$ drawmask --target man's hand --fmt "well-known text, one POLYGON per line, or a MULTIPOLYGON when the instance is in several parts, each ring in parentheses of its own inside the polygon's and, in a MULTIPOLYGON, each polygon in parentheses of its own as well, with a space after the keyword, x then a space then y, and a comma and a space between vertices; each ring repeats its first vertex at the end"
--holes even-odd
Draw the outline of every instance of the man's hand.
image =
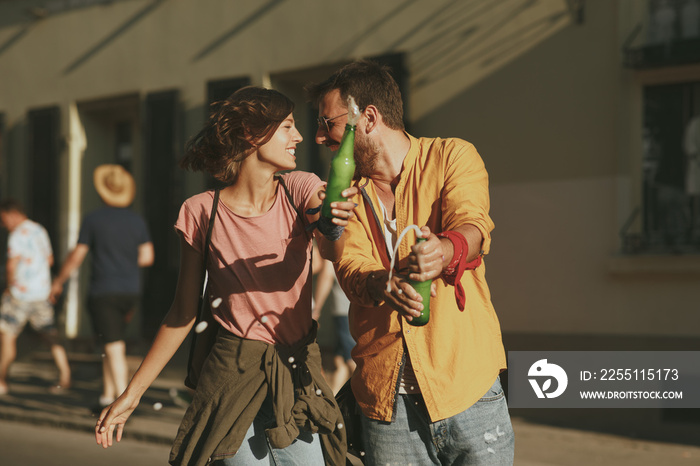
POLYGON ((63 291, 63 285, 55 280, 52 283, 50 293, 48 298, 49 302, 53 305, 55 305, 58 299, 61 295, 63 291))
POLYGON ((49 298, 49 301, 54 304, 63 291, 62 285, 70 278, 71 273, 81 265, 85 258, 89 250, 89 245, 79 243, 75 247, 69 254, 59 273, 53 280, 49 298))
MULTIPOLYGON (((368 292, 372 298, 379 302, 383 301, 400 314, 405 317, 407 321, 411 321, 415 317, 420 317, 421 312, 424 308, 421 295, 415 291, 408 281, 407 277, 399 274, 392 274, 390 290, 387 292, 388 274, 386 271, 376 272, 371 274, 367 281, 368 292)), ((436 295, 435 284, 431 285, 431 297, 436 295)))
POLYGON ((426 241, 417 243, 411 247, 411 253, 408 258, 409 278, 415 281, 421 281, 432 280, 440 276, 446 263, 444 258, 447 256, 451 257, 453 252, 444 250, 449 241, 443 241, 438 237, 430 232, 430 228, 424 225, 421 229, 423 234, 422 237, 427 239, 426 241))

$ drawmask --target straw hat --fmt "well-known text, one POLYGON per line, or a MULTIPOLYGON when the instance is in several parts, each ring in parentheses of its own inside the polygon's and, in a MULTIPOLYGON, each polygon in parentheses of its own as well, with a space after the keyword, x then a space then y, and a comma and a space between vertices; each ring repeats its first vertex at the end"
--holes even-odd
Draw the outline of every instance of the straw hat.
POLYGON ((97 167, 94 172, 94 183, 96 190, 106 205, 114 207, 127 207, 132 203, 135 196, 135 183, 132 175, 120 165, 114 164, 105 164, 97 167))

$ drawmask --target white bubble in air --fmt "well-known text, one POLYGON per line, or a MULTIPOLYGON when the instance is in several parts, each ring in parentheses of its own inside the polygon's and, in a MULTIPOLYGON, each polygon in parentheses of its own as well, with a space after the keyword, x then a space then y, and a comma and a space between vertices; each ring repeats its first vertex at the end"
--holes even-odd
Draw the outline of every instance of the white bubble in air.
POLYGON ((196 325, 195 330, 196 333, 202 333, 208 326, 208 322, 205 321, 201 321, 196 325))
POLYGON ((158 411, 163 408, 163 404, 159 402, 157 402, 153 404, 153 409, 157 411, 158 411))

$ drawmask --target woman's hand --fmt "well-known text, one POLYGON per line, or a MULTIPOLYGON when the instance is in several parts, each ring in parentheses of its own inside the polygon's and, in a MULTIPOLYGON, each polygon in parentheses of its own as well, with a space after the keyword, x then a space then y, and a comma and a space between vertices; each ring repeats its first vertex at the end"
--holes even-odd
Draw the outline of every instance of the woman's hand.
MULTIPOLYGON (((356 206, 352 198, 359 194, 359 188, 352 186, 342 191, 341 196, 349 200, 343 201, 339 201, 331 203, 332 225, 328 223, 328 219, 321 218, 319 213, 311 221, 319 221, 318 235, 316 237, 320 253, 323 258, 335 262, 339 260, 342 254, 344 247, 343 229, 347 226, 354 215, 354 210, 356 206)), ((321 190, 316 195, 320 205, 325 197, 325 191, 321 190)))
MULTIPOLYGON (((332 222, 336 225, 344 227, 347 226, 349 221, 354 215, 354 211, 356 204, 353 200, 354 197, 359 194, 359 188, 355 186, 352 186, 342 191, 341 196, 347 199, 346 201, 333 202, 330 204, 333 217, 332 222)), ((326 195, 325 191, 321 191, 317 194, 322 202, 325 199, 326 195)))
POLYGON ((125 423, 138 405, 141 398, 131 397, 125 392, 110 405, 103 409, 99 416, 95 429, 96 442, 104 448, 107 448, 113 445, 113 437, 116 428, 116 442, 121 440, 125 423))

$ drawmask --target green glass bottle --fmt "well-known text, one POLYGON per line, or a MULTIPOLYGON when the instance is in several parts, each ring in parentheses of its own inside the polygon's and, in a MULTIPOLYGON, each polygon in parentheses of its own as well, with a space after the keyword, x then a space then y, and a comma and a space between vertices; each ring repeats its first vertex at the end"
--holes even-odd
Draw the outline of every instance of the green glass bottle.
MULTIPOLYGON (((409 280, 409 284, 422 296, 422 303, 424 307, 419 317, 413 317, 408 323, 413 326, 424 326, 429 322, 430 316, 430 297, 432 280, 420 281, 409 280)), ((426 238, 418 237, 416 241, 418 243, 426 241, 426 238)))
POLYGON ((328 218, 333 218, 330 205, 332 202, 345 201, 346 199, 341 196, 342 191, 348 188, 352 181, 355 171, 354 148, 355 130, 356 126, 348 123, 346 127, 338 150, 331 161, 330 168, 326 190, 326 196, 323 202, 322 215, 328 218))

